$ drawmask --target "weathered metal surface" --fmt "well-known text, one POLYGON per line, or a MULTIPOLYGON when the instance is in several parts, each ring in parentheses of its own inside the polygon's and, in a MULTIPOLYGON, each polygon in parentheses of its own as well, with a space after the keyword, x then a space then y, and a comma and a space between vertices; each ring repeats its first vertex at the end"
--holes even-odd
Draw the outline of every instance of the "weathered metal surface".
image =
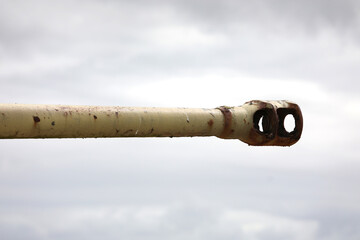
POLYGON ((151 108, 129 107, 74 106, 54 105, 0 104, 0 138, 86 138, 109 137, 172 137, 215 136, 225 139, 238 139, 251 145, 268 145, 289 146, 297 142, 301 136, 303 120, 300 108, 296 104, 285 101, 256 101, 248 102, 238 107, 221 107, 213 109, 195 108, 151 108), (289 114, 293 115, 295 122, 295 129, 291 132, 287 132, 284 127, 284 119, 289 114), (262 119, 262 132, 259 126, 259 120, 262 119))

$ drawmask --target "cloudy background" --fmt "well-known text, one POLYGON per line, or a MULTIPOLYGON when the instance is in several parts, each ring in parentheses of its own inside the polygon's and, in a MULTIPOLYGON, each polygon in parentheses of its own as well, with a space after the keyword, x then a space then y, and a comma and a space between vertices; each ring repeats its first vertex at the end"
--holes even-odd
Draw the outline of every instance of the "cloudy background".
POLYGON ((285 240, 300 239, 360 239, 360 133, 358 125, 360 121, 360 2, 355 0, 269 1, 202 0, 108 1, 93 0, 83 1, 8 1, 0 0, 0 103, 28 103, 178 107, 216 107, 222 105, 240 105, 251 99, 288 99, 300 104, 304 117, 303 138, 294 147, 250 147, 238 140, 222 140, 217 138, 125 139, 0 140, 0 239, 248 239, 285 240))

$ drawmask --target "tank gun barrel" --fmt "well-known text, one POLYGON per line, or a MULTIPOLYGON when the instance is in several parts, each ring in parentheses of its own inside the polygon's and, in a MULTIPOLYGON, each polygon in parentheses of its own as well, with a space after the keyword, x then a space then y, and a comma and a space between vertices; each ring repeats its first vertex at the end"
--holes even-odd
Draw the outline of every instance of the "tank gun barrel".
POLYGON ((297 142, 301 137, 303 122, 301 110, 297 104, 286 101, 263 101, 255 100, 247 102, 241 106, 230 107, 224 106, 212 109, 204 108, 162 108, 144 107, 94 106, 48 105, 16 104, 0 104, 0 138, 5 139, 30 138, 91 138, 114 137, 180 137, 213 136, 225 139, 238 139, 250 145, 266 145, 289 146, 297 142), (290 114, 295 118, 295 128, 290 133, 285 129, 284 124, 285 117, 290 114))

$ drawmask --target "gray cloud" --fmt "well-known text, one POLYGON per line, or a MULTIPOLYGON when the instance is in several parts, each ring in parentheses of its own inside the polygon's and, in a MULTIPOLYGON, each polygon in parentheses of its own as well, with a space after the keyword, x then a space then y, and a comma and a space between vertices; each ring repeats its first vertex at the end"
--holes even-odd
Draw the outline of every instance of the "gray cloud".
POLYGON ((359 24, 358 13, 360 6, 358 2, 353 0, 339 1, 334 0, 330 1, 321 0, 311 1, 281 1, 277 0, 265 1, 260 0, 256 1, 241 1, 229 0, 220 2, 216 1, 178 1, 157 1, 164 4, 169 3, 177 7, 180 14, 190 16, 206 25, 211 29, 231 29, 239 27, 239 25, 251 23, 260 27, 265 31, 272 31, 285 26, 289 31, 307 30, 310 34, 314 31, 320 31, 325 27, 333 27, 340 31, 354 30, 359 24), (217 26, 221 24, 221 28, 217 26))
POLYGON ((3 81, 12 83, 40 85, 46 83, 60 87, 80 82, 85 83, 107 82, 110 77, 126 84, 126 79, 130 77, 132 81, 142 81, 147 75, 154 75, 165 78, 214 71, 231 71, 236 70, 254 75, 285 79, 299 78, 310 81, 318 81, 325 87, 354 91, 359 87, 357 83, 359 47, 357 43, 359 24, 357 14, 359 7, 356 1, 293 1, 284 3, 276 1, 221 1, 169 1, 143 2, 141 6, 124 1, 118 2, 102 2, 97 1, 83 2, 75 5, 69 2, 53 3, 37 1, 30 3, 3 2, 2 20, 0 27, 2 54, 1 60, 10 73, 2 77, 3 81), (176 26, 183 26, 184 33, 174 37, 192 38, 191 34, 202 34, 206 37, 220 37, 219 43, 208 45, 196 42, 186 46, 176 43, 170 46, 163 46, 167 42, 171 43, 171 35, 180 31, 176 26), (164 27, 176 29, 169 33, 164 27), (151 39, 157 32, 159 38, 151 39), (157 43, 160 38, 162 42, 157 43))
MULTIPOLYGON (((28 229, 41 239, 43 235, 57 239, 73 239, 85 237, 107 236, 111 239, 116 237, 151 238, 216 238, 222 236, 226 239, 254 236, 255 239, 267 239, 280 238, 297 239, 301 236, 308 236, 313 239, 335 239, 339 236, 355 240, 360 234, 356 227, 359 220, 358 195, 356 188, 358 164, 353 163, 351 169, 322 169, 314 167, 310 170, 290 167, 295 163, 303 161, 307 157, 294 150, 287 153, 281 151, 281 160, 277 164, 274 159, 279 158, 279 152, 266 150, 266 159, 261 166, 248 166, 261 156, 262 149, 251 149, 236 141, 237 151, 229 146, 221 146, 227 155, 208 147, 218 143, 216 140, 194 139, 190 141, 173 139, 172 143, 161 140, 99 140, 26 140, 19 142, 2 142, 1 199, 1 225, 7 228, 28 229), (247 224, 257 224, 253 230, 246 230, 247 224), (21 146, 22 152, 11 150, 21 146), (263 164, 268 161, 268 167, 263 164)), ((16 234, 10 231, 6 231, 10 239, 15 238, 16 234)), ((350 160, 342 159, 343 166, 349 166, 350 160)), ((324 162, 333 162, 328 157, 324 162)), ((313 157, 314 162, 321 160, 313 157)), ((308 154, 316 155, 316 151, 308 154)))

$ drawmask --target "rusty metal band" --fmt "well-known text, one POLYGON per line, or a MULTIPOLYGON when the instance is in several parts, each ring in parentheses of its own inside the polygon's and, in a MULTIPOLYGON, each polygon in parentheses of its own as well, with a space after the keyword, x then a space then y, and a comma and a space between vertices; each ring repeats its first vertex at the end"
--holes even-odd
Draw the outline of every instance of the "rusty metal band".
POLYGON ((219 137, 222 138, 227 138, 232 132, 231 126, 232 124, 232 113, 229 107, 223 106, 221 106, 216 109, 219 109, 221 111, 224 117, 224 127, 222 132, 219 137))

